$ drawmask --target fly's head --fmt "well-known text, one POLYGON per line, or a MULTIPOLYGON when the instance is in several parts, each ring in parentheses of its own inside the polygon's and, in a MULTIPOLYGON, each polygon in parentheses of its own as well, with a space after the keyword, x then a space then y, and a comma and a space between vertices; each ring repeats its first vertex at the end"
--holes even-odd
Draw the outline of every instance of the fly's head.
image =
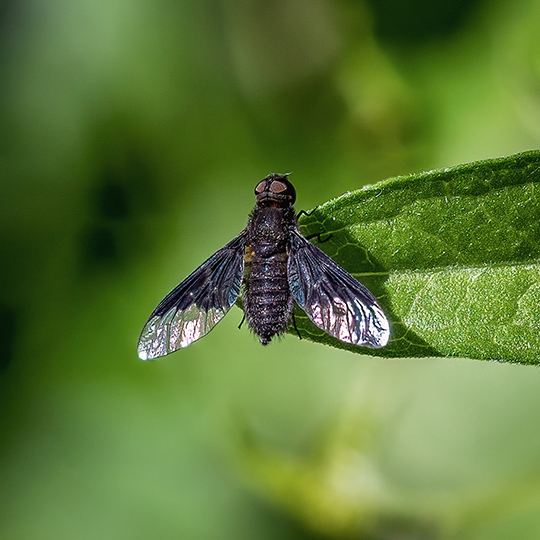
POLYGON ((255 193, 258 207, 269 207, 290 208, 294 203, 296 199, 296 193, 294 187, 287 178, 289 174, 270 173, 266 178, 259 182, 255 188, 255 193))

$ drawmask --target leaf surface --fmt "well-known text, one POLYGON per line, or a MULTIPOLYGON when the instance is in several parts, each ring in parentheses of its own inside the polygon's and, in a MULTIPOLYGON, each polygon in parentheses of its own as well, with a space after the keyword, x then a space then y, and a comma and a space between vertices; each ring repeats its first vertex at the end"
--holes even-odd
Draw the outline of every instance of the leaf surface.
POLYGON ((363 283, 377 296, 391 323, 391 340, 384 349, 374 350, 346 345, 326 335, 313 326, 299 310, 294 314, 302 335, 314 340, 361 353, 389 357, 452 356, 533 364, 540 363, 540 150, 390 179, 329 201, 299 221, 305 235, 323 232, 333 235, 328 241, 319 244, 322 249, 363 283))

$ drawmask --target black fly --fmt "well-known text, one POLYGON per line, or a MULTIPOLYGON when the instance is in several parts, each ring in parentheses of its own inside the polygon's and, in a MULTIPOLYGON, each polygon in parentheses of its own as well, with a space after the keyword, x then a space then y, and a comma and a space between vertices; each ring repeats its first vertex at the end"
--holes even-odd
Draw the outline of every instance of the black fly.
POLYGON ((264 346, 275 336, 284 332, 292 321, 294 301, 300 306, 315 325, 337 339, 350 344, 375 348, 385 347, 389 338, 389 322, 375 298, 365 287, 318 248, 300 234, 293 205, 296 198, 295 190, 286 175, 272 173, 255 186, 256 205, 249 218, 247 227, 234 239, 208 259, 163 299, 153 312, 143 329, 138 344, 139 358, 148 360, 163 356, 189 345, 208 333, 221 319, 236 301, 241 291, 245 317, 250 328, 259 338, 264 346))

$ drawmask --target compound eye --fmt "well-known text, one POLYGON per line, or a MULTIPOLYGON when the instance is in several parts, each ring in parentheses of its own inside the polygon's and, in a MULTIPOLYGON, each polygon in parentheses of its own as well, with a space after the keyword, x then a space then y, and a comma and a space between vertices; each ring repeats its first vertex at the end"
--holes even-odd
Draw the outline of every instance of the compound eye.
POLYGON ((260 182, 259 183, 255 188, 255 194, 259 194, 265 191, 266 185, 266 181, 264 180, 260 182))
POLYGON ((274 193, 282 193, 286 191, 287 191, 288 187, 285 183, 276 180, 271 183, 270 187, 270 191, 274 193))

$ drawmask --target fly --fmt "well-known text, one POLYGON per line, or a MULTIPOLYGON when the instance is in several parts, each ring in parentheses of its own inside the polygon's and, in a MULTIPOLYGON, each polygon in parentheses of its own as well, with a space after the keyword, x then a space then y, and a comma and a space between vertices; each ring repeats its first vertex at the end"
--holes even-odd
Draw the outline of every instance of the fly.
POLYGON ((209 258, 164 298, 151 314, 141 333, 138 346, 139 358, 148 360, 163 356, 185 347, 207 334, 219 322, 241 295, 246 322, 264 346, 275 336, 284 333, 293 319, 294 302, 300 306, 315 325, 330 335, 345 343, 372 348, 381 348, 387 344, 390 334, 388 321, 377 301, 370 291, 301 234, 293 205, 296 199, 296 192, 287 175, 272 173, 255 186, 256 205, 249 218, 247 226, 239 235, 209 258))

